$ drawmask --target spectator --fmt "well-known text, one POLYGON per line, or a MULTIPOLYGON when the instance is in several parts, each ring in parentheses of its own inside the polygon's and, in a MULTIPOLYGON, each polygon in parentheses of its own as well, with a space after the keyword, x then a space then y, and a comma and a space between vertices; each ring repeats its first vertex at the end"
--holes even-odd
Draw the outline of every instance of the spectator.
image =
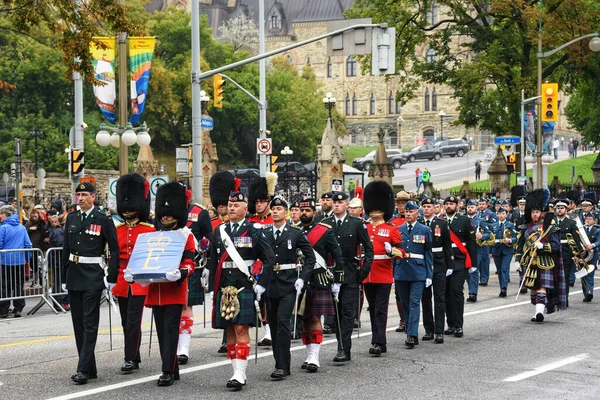
MULTIPOLYGON (((0 298, 18 297, 22 297, 24 293, 25 272, 26 260, 31 255, 24 252, 6 253, 0 253, 0 261, 2 277, 0 280, 0 298)), ((0 227, 0 249, 4 250, 17 249, 31 249, 32 245, 25 227, 21 225, 15 208, 11 206, 2 206, 0 209, 0 220, 3 224, 0 227)), ((25 299, 14 299, 13 304, 14 309, 13 314, 14 318, 19 318, 25 305, 25 299)), ((10 304, 9 300, 0 301, 0 318, 7 318, 10 304)))
POLYGON ((421 170, 419 167, 415 170, 415 174, 417 190, 418 192, 419 186, 419 177, 421 170))
MULTIPOLYGON (((23 223, 27 222, 28 221, 27 216, 25 210, 21 209, 20 214, 20 222, 23 223)), ((11 202, 11 206, 17 210, 18 208, 18 203, 16 198, 13 198, 11 202)))
POLYGON ((423 169, 422 171, 419 167, 419 172, 417 178, 417 194, 420 190, 420 188, 423 183, 423 169))
MULTIPOLYGON (((47 235, 46 225, 41 216, 39 210, 34 208, 30 213, 29 220, 25 225, 29 237, 33 249, 40 249, 43 253, 47 247, 46 243, 43 242, 47 235)), ((39 264, 39 260, 37 256, 33 256, 30 265, 32 269, 33 275, 31 286, 32 287, 36 284, 42 285, 42 279, 43 267, 39 264)))
POLYGON ((478 181, 480 180, 481 170, 482 169, 481 160, 477 159, 475 162, 475 180, 478 181))
POLYGON ((558 158, 558 149, 559 151, 560 142, 558 138, 556 136, 553 142, 553 147, 554 159, 557 160, 558 158))
POLYGON ((427 168, 425 168, 422 173, 422 180, 424 189, 424 191, 426 186, 430 181, 430 179, 431 175, 427 168))
POLYGON ((52 203, 51 208, 57 211, 59 215, 62 214, 66 214, 66 212, 64 209, 63 204, 61 199, 57 199, 52 203))
MULTIPOLYGON (((57 215, 56 210, 50 210, 48 219, 50 226, 48 236, 48 244, 50 248, 58 248, 61 250, 54 250, 49 252, 48 257, 48 273, 49 285, 52 289, 53 293, 61 293, 61 258, 64 241, 64 224, 66 221, 66 214, 57 215)), ((54 298, 61 304, 64 309, 68 311, 70 308, 68 300, 68 295, 55 295, 54 298)), ((59 307, 56 307, 57 311, 61 311, 59 307)))
POLYGON ((577 150, 579 146, 579 141, 575 138, 573 141, 573 157, 577 157, 577 150))
POLYGON ((35 206, 34 209, 38 210, 40 217, 46 224, 47 220, 47 215, 46 211, 42 205, 39 204, 35 206))
POLYGON ((569 158, 573 158, 574 156, 574 149, 573 140, 572 138, 569 140, 568 149, 569 158))

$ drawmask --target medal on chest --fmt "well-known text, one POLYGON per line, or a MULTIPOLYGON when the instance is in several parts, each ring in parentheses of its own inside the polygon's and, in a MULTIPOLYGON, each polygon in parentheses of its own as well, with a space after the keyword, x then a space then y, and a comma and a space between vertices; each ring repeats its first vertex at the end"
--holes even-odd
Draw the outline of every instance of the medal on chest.
POLYGON ((439 225, 437 225, 434 230, 434 235, 437 237, 441 237, 441 229, 439 225))
POLYGON ((287 242, 287 247, 290 251, 292 248, 292 240, 288 239, 287 242))
POLYGON ((377 235, 381 237, 389 237, 390 235, 390 230, 388 229, 384 229, 382 228, 378 230, 377 235))

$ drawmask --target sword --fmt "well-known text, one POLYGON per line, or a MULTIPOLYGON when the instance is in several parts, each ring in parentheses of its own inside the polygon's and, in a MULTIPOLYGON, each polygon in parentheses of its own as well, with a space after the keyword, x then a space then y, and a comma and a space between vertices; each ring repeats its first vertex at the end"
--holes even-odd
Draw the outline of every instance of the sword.
MULTIPOLYGON (((294 308, 294 317, 293 332, 293 336, 294 340, 297 339, 296 334, 297 321, 298 305, 298 301, 300 293, 297 290, 296 293, 294 308)), ((297 267, 297 279, 299 279, 300 270, 297 267)))
POLYGON ((111 314, 112 316, 111 309, 111 305, 114 305, 114 302, 111 297, 112 297, 109 291, 107 289, 106 291, 106 297, 109 303, 109 332, 110 344, 110 348, 111 352, 113 350, 112 335, 112 321, 111 314))
POLYGON ((149 346, 149 350, 148 357, 150 357, 151 351, 152 338, 153 328, 153 310, 152 308, 151 315, 151 324, 150 335, 149 346))
POLYGON ((258 337, 259 319, 262 320, 262 317, 258 300, 255 300, 254 302, 256 313, 256 317, 255 338, 255 365, 257 364, 258 350, 258 337))
POLYGON ((360 304, 362 295, 363 285, 359 283, 359 290, 357 314, 358 327, 357 330, 357 339, 361 338, 360 337, 361 317, 361 311, 360 304))
POLYGON ((336 336, 339 335, 339 340, 338 342, 341 347, 342 351, 345 353, 343 346, 343 344, 341 334, 341 328, 338 303, 340 301, 332 294, 333 296, 336 314, 337 320, 337 325, 336 336))

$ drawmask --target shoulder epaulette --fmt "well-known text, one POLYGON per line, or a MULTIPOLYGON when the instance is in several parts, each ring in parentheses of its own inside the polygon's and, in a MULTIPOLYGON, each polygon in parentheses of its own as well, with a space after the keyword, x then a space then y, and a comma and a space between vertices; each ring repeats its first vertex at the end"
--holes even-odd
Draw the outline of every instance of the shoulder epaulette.
POLYGON ((322 222, 319 222, 318 225, 321 225, 326 227, 330 229, 334 228, 330 225, 322 222))
POLYGON ((125 223, 123 222, 120 223, 115 226, 115 228, 120 228, 120 227, 125 225, 125 223))
POLYGON ((145 226, 154 228, 154 225, 147 222, 141 222, 138 224, 145 226))
POLYGON ((201 209, 206 210, 207 208, 203 205, 199 203, 194 203, 194 205, 200 207, 201 209))
POLYGON ((287 224, 287 226, 290 226, 288 227, 293 228, 297 230, 302 231, 302 229, 298 226, 293 225, 291 224, 287 224))

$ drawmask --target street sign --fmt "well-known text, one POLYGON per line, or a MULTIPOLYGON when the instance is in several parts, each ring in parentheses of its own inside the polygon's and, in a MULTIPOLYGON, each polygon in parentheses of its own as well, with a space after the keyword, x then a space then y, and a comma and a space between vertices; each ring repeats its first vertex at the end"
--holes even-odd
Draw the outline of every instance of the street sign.
POLYGON ((116 185, 118 178, 109 178, 109 191, 107 199, 107 206, 108 208, 116 211, 116 185))
POLYGON ((270 138, 261 138, 257 139, 257 153, 263 155, 270 155, 272 152, 272 142, 270 138))
POLYGON ((169 176, 165 175, 163 176, 149 177, 148 180, 150 184, 151 204, 151 211, 154 211, 155 207, 155 202, 157 190, 159 186, 168 182, 169 182, 169 176))
POLYGON ((213 118, 207 115, 203 115, 201 118, 201 128, 207 130, 212 130, 214 127, 214 123, 213 118))
POLYGON ((332 179, 332 191, 342 191, 343 189, 343 180, 341 179, 332 179))
POLYGON ((497 145, 513 145, 520 144, 521 140, 520 137, 514 136, 499 136, 501 137, 496 137, 494 140, 494 144, 497 145))

